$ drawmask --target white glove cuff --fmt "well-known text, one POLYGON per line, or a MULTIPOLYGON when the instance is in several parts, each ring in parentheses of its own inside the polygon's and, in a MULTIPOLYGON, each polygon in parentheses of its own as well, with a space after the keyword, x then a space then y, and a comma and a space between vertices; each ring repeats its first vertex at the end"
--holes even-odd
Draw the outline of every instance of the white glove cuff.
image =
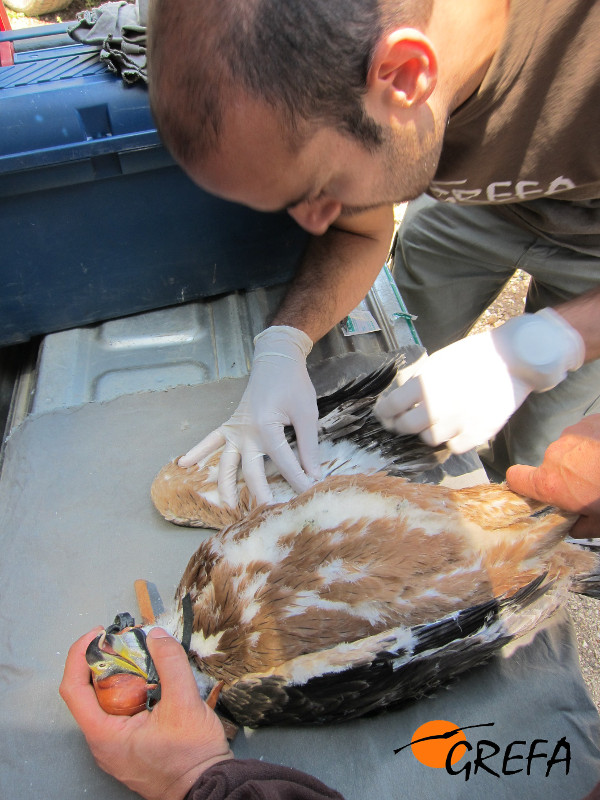
POLYGON ((259 334, 254 338, 255 354, 266 355, 268 350, 277 355, 289 355, 290 345, 299 349, 305 360, 313 348, 313 342, 307 334, 299 329, 289 326, 270 326, 259 334), (256 347, 260 341, 260 347, 256 347))
POLYGON ((581 336, 568 322, 552 309, 546 308, 534 314, 526 314, 512 319, 491 333, 500 354, 506 363, 511 374, 523 382, 534 391, 541 392, 551 389, 565 378, 568 371, 573 371, 582 366, 585 356, 585 345, 581 336))
POLYGON ((567 371, 574 371, 580 368, 583 364, 585 360, 585 344, 583 339, 579 332, 558 313, 554 309, 547 307, 537 312, 534 316, 542 318, 555 324, 560 331, 565 340, 565 347, 566 351, 565 356, 567 360, 565 367, 567 371))

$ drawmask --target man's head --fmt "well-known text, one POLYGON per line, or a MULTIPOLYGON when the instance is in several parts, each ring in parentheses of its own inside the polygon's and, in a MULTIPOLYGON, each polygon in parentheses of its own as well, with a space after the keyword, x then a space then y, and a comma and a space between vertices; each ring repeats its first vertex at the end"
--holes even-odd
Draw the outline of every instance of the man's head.
MULTIPOLYGON (((423 31, 429 18, 434 0, 193 0, 154 0, 149 45, 151 105, 164 141, 194 180, 212 192, 264 210, 294 207, 331 193, 331 183, 348 183, 340 173, 341 161, 358 163, 367 183, 364 192, 356 185, 335 195, 339 213, 407 199, 423 192, 433 174, 439 154, 444 121, 435 120, 425 102, 435 86, 437 71, 435 54, 423 31), (258 195, 249 183, 269 179, 265 171, 280 168, 281 176, 272 175, 273 182, 287 182, 283 173, 311 168, 315 161, 323 161, 317 172, 268 196, 262 183, 258 195), (384 107, 387 102, 400 107, 404 115, 400 125, 384 107), (372 171, 368 159, 377 158, 378 168, 372 171)), ((326 228, 337 215, 331 210, 313 223, 297 220, 314 233, 326 228)))
POLYGON ((368 147, 381 144, 381 130, 365 113, 363 105, 367 76, 377 42, 385 31, 402 26, 422 29, 430 15, 433 0, 259 0, 154 0, 152 24, 150 30, 150 63, 152 104, 159 122, 175 152, 186 158, 194 154, 201 155, 216 146, 228 98, 233 90, 241 90, 279 110, 293 131, 306 122, 329 125, 351 135, 368 147), (173 92, 183 101, 189 126, 172 127, 173 92))

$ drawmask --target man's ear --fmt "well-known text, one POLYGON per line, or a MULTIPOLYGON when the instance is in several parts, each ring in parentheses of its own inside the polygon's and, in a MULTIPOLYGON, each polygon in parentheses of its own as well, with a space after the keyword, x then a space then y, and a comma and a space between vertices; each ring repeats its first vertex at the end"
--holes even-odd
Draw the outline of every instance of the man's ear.
POLYGON ((376 46, 367 78, 367 105, 371 107, 371 113, 377 116, 375 103, 381 112, 385 108, 388 112, 413 109, 427 100, 435 87, 437 80, 437 60, 431 41, 417 29, 405 28, 393 31, 382 38, 376 46))

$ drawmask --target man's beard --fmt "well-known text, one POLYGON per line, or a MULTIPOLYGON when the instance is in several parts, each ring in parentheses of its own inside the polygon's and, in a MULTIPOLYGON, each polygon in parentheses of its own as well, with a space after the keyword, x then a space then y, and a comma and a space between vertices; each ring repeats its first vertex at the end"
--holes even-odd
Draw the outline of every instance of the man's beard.
POLYGON ((427 190, 437 170, 443 146, 443 129, 439 131, 432 116, 430 128, 417 139, 416 135, 406 134, 394 136, 392 132, 388 131, 383 146, 385 150, 384 157, 386 176, 386 191, 391 194, 389 199, 395 204, 415 199, 427 190))
POLYGON ((372 201, 365 204, 342 206, 341 212, 342 216, 353 216, 386 205, 398 204, 415 199, 426 192, 437 170, 443 145, 443 134, 438 134, 432 116, 430 128, 417 141, 414 135, 406 133, 394 134, 391 130, 381 131, 383 140, 379 147, 382 166, 382 176, 379 183, 371 189, 372 201))

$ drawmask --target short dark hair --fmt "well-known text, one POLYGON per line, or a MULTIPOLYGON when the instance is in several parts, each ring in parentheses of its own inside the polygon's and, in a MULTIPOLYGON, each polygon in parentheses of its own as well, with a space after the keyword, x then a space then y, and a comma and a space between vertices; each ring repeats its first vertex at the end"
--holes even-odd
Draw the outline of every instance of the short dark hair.
POLYGON ((381 128, 365 113, 363 101, 367 76, 375 45, 385 31, 399 25, 423 26, 429 17, 434 0, 155 0, 149 32, 149 64, 151 101, 157 123, 166 143, 181 161, 189 161, 209 153, 217 147, 223 117, 225 93, 237 87, 262 100, 278 111, 289 128, 291 141, 303 122, 329 124, 373 150, 383 141, 381 128))

